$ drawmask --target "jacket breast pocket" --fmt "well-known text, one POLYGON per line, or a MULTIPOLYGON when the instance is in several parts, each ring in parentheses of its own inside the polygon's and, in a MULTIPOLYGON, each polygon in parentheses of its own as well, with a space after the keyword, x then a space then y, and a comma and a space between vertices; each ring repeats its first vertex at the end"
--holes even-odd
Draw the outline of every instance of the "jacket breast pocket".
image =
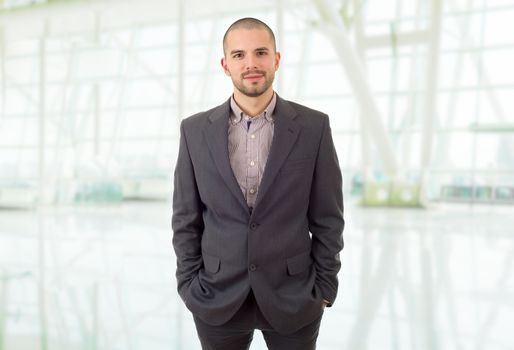
POLYGON ((201 255, 203 256, 204 270, 210 273, 215 274, 219 271, 220 267, 220 259, 214 256, 204 253, 201 255))
POLYGON ((303 171, 309 169, 310 166, 313 160, 313 158, 309 157, 310 158, 305 158, 290 160, 286 161, 282 166, 280 170, 281 173, 296 172, 303 171))
POLYGON ((308 269, 312 265, 313 261, 309 251, 306 251, 290 258, 286 259, 287 265, 288 274, 292 276, 300 273, 308 269))

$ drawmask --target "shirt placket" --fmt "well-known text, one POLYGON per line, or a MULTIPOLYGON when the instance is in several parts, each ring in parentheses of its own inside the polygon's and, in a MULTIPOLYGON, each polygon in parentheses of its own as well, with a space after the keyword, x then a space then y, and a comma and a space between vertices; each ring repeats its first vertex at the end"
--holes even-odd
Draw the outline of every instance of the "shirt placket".
POLYGON ((262 117, 252 121, 246 135, 247 147, 246 170, 247 168, 247 187, 246 185, 247 191, 246 195, 247 197, 247 202, 250 207, 254 205, 257 193, 258 188, 259 154, 259 146, 258 142, 259 138, 258 136, 259 130, 262 125, 262 117))

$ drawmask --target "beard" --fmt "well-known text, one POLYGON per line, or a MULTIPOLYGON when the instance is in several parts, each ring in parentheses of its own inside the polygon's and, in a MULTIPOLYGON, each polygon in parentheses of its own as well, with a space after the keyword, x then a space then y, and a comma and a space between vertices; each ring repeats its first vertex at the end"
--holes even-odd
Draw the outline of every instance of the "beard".
POLYGON ((260 70, 255 71, 247 72, 241 75, 241 79, 239 80, 232 79, 234 87, 243 94, 249 97, 256 97, 260 96, 268 90, 272 84, 274 80, 274 72, 268 78, 268 73, 260 70), (243 82, 245 76, 251 74, 260 74, 263 76, 264 82, 261 87, 257 82, 251 84, 253 85, 250 87, 244 86, 243 82))

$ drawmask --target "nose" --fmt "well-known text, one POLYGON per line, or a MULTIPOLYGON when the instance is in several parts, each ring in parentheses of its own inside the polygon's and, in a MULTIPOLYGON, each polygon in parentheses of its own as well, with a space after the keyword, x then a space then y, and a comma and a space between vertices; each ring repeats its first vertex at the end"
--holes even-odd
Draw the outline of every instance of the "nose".
POLYGON ((255 58, 253 56, 249 55, 247 58, 246 65, 246 70, 250 70, 258 68, 257 67, 255 58))

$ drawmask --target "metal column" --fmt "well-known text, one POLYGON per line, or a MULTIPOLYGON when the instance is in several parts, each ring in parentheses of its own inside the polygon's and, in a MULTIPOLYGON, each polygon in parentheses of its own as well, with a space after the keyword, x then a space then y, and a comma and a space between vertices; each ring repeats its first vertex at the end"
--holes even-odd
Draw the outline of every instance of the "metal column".
POLYGON ((326 22, 320 26, 332 43, 345 69, 348 78, 354 90, 355 96, 359 103, 363 125, 369 129, 370 135, 375 144, 383 162, 385 172, 391 179, 395 178, 398 172, 398 166, 397 161, 390 138, 381 119, 377 104, 374 98, 358 56, 352 46, 342 20, 337 15, 337 11, 331 7, 326 0, 316 0, 316 4, 323 20, 326 22))
POLYGON ((431 28, 429 40, 429 60, 426 81, 426 95, 424 112, 422 135, 421 162, 421 180, 422 194, 426 193, 425 189, 427 174, 431 159, 433 135, 434 123, 436 116, 437 95, 439 64, 440 39, 441 29, 442 5, 441 0, 434 0, 430 2, 431 4, 431 28))

